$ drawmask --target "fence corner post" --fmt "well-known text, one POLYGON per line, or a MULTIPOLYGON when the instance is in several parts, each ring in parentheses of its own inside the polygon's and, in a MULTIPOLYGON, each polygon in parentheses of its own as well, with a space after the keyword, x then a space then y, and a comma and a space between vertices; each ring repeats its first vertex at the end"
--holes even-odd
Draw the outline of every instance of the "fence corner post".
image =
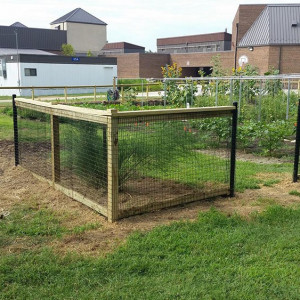
POLYGON ((109 222, 115 222, 118 218, 119 203, 118 202, 119 185, 118 174, 118 119, 116 115, 118 111, 115 109, 109 109, 110 115, 108 116, 107 127, 107 163, 108 197, 108 203, 107 216, 109 222))
POLYGON ((52 175, 52 181, 53 185, 57 182, 61 181, 60 180, 60 148, 59 127, 59 117, 52 114, 50 115, 51 125, 51 155, 52 175))
POLYGON ((237 102, 234 102, 233 105, 235 108, 233 112, 232 119, 232 123, 231 142, 231 147, 230 166, 230 197, 234 197, 235 193, 235 177, 236 157, 236 142, 237 128, 238 110, 238 106, 237 102))
POLYGON ((16 94, 13 94, 12 97, 13 115, 13 119, 14 137, 14 150, 15 162, 15 166, 19 165, 19 147, 18 132, 18 128, 17 111, 17 107, 15 102, 16 94))
POLYGON ((294 163, 293 178, 293 182, 297 182, 298 180, 298 175, 299 159, 299 155, 300 137, 300 98, 298 104, 298 109, 296 133, 295 151, 294 156, 294 163))

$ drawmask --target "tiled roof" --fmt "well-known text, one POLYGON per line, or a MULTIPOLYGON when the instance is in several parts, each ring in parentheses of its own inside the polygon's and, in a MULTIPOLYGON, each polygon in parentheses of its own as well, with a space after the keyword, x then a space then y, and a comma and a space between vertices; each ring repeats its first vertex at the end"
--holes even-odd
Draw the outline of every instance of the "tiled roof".
POLYGON ((83 23, 90 24, 103 25, 107 25, 107 24, 89 13, 84 10, 80 8, 77 8, 72 11, 54 21, 50 23, 52 25, 61 23, 66 22, 83 23))

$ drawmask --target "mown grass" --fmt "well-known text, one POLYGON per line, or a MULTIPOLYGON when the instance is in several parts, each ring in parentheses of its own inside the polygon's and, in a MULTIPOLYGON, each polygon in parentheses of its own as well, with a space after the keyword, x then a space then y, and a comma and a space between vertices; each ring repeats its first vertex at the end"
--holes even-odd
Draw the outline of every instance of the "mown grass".
POLYGON ((0 109, 0 140, 12 140, 13 138, 13 122, 12 117, 2 113, 3 110, 0 109))
POLYGON ((18 254, 5 254, 0 256, 0 299, 177 299, 299 299, 300 287, 300 238, 299 234, 300 224, 300 208, 295 209, 271 206, 264 213, 252 215, 251 220, 245 220, 237 215, 228 217, 213 209, 205 213, 201 213, 196 222, 184 221, 157 228, 148 233, 136 233, 129 238, 126 244, 104 258, 88 258, 71 254, 63 257, 54 254, 51 248, 44 247, 37 251, 22 251, 18 254))
POLYGON ((0 221, 0 249, 3 248, 8 247, 18 241, 23 242, 27 245, 42 245, 54 239, 59 239, 68 234, 81 234, 87 231, 97 229, 101 226, 97 223, 88 223, 80 225, 76 225, 71 228, 67 228, 62 225, 67 217, 66 215, 58 213, 44 207, 40 207, 37 203, 33 205, 27 203, 27 204, 20 205, 13 207, 7 216, 5 215, 0 221))

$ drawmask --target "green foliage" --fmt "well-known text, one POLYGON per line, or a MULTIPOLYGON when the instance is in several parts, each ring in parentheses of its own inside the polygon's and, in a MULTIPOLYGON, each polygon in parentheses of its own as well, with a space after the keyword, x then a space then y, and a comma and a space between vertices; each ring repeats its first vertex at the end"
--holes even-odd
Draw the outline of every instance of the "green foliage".
POLYGON ((62 44, 61 49, 63 55, 68 56, 74 56, 75 54, 75 52, 73 46, 70 44, 62 44))
POLYGON ((86 258, 76 255, 58 256, 48 249, 0 255, 0 283, 1 299, 69 299, 74 298, 74 290, 78 299, 160 299, 298 299, 300 282, 299 253, 300 210, 276 206, 272 206, 262 213, 253 214, 248 221, 237 215, 228 217, 214 209, 200 214, 195 222, 184 221, 175 222, 168 226, 162 226, 146 233, 134 233, 126 243, 115 252, 103 258, 86 258))
POLYGON ((168 80, 168 78, 180 78, 182 74, 182 68, 178 67, 176 63, 173 63, 173 65, 167 65, 166 67, 162 67, 162 74, 165 79, 163 87, 166 93, 166 98, 167 102, 178 107, 185 107, 187 103, 193 104, 195 100, 195 92, 197 91, 197 87, 196 82, 190 81, 191 80, 186 80, 185 84, 180 83, 180 84, 173 80, 168 80))
POLYGON ((290 127, 288 123, 284 121, 280 120, 278 120, 271 123, 260 124, 258 134, 259 141, 259 145, 263 148, 264 153, 270 156, 271 156, 276 149, 280 148, 280 146, 284 143, 283 139, 291 134, 291 131, 289 134, 290 127))
POLYGON ((288 193, 291 195, 292 195, 300 197, 300 192, 296 190, 293 190, 288 193))
MULTIPOLYGON (((281 93, 283 88, 283 86, 281 80, 277 79, 277 80, 272 79, 274 80, 267 80, 265 83, 265 90, 267 93, 272 95, 272 97, 281 93)), ((279 70, 278 70, 273 67, 272 67, 263 75, 267 76, 272 75, 279 75, 279 70)))
POLYGON ((156 84, 154 85, 149 85, 149 91, 159 91, 161 90, 161 86, 160 82, 154 81, 149 81, 145 79, 118 79, 117 83, 119 84, 117 85, 123 85, 124 90, 128 89, 133 88, 138 92, 146 92, 146 88, 147 84, 156 84), (136 86, 131 86, 131 85, 135 85, 136 86))
POLYGON ((88 49, 87 56, 88 57, 93 57, 94 56, 92 52, 89 50, 88 49))
MULTIPOLYGON (((224 69, 223 69, 220 55, 218 54, 214 56, 213 56, 211 60, 212 67, 211 70, 212 71, 210 75, 212 77, 223 77, 228 75, 226 70, 224 69)), ((199 70, 200 74, 199 72, 200 76, 202 74, 199 70)))
POLYGON ((255 142, 256 141, 259 128, 259 127, 258 123, 251 120, 247 121, 243 121, 245 122, 240 126, 238 127, 237 136, 237 143, 240 148, 245 149, 253 145, 255 142))
POLYGON ((124 89, 124 97, 125 103, 126 103, 130 105, 132 105, 135 100, 136 100, 138 92, 137 93, 137 88, 135 87, 128 87, 130 88, 124 89))
POLYGON ((227 143, 229 140, 230 135, 231 131, 231 123, 229 119, 227 118, 208 118, 206 119, 198 120, 194 122, 194 127, 201 131, 202 136, 204 134, 207 138, 207 142, 205 146, 206 148, 208 145, 216 147, 220 147, 220 144, 227 143), (212 137, 217 137, 217 140, 216 140, 212 137))

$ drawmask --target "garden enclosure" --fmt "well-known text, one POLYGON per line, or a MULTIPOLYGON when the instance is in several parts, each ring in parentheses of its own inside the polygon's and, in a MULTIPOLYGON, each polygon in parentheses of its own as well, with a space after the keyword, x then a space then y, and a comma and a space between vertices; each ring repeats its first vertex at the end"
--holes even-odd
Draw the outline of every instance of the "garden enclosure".
POLYGON ((99 110, 52 104, 32 100, 16 99, 13 95, 14 111, 16 163, 31 171, 40 178, 44 178, 67 195, 87 205, 113 221, 123 217, 221 195, 234 195, 235 141, 237 114, 237 106, 178 109, 170 109, 135 111, 99 110), (218 142, 218 136, 203 130, 201 124, 207 119, 221 119, 227 130, 227 140, 222 145, 222 149, 208 147, 214 140, 218 142))

